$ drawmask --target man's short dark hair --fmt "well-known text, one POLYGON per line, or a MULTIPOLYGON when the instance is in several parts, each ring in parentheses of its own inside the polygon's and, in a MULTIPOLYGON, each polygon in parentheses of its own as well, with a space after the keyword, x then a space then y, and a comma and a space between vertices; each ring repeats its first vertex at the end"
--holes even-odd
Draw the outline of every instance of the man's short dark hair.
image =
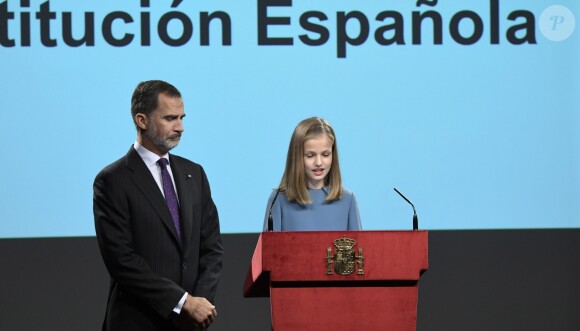
POLYGON ((131 103, 131 114, 134 120, 136 114, 141 113, 148 116, 158 107, 158 97, 160 93, 168 96, 181 98, 181 94, 177 88, 166 82, 159 80, 151 80, 139 83, 132 96, 131 103))

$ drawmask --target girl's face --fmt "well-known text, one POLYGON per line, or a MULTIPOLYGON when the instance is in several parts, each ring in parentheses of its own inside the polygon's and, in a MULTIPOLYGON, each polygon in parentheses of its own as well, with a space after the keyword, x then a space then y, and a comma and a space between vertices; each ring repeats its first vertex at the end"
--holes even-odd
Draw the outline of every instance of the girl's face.
POLYGON ((304 165, 308 187, 312 189, 319 189, 324 187, 324 180, 331 168, 332 162, 332 144, 326 135, 318 135, 304 142, 304 165))

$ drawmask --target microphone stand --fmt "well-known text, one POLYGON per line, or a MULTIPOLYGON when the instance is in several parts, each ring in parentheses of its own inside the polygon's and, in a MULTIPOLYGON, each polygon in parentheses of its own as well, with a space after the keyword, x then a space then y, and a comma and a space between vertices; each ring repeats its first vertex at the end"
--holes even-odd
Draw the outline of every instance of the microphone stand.
POLYGON ((273 221, 272 212, 273 206, 277 198, 280 191, 280 188, 278 188, 275 196, 271 204, 269 209, 268 220, 268 232, 274 231, 273 230, 273 221))
POLYGON ((393 189, 405 200, 412 206, 413 210, 413 229, 414 231, 418 230, 418 219, 415 207, 413 203, 398 190, 395 188, 393 189))

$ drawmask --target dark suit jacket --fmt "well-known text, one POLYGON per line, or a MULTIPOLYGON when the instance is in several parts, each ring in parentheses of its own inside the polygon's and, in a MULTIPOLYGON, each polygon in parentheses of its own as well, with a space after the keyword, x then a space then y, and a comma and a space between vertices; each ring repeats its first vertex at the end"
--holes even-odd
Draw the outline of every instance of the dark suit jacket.
POLYGON ((211 197, 210 188, 205 174, 201 166, 181 157, 170 155, 170 163, 180 204, 180 215, 183 239, 179 240, 168 208, 161 192, 147 166, 132 146, 125 156, 103 169, 95 178, 93 208, 97 238, 103 259, 111 278, 109 296, 103 330, 111 331, 150 330, 173 330, 170 317, 174 308, 186 291, 194 296, 200 296, 212 301, 215 295, 218 279, 221 272, 223 251, 221 242, 217 210, 211 197))

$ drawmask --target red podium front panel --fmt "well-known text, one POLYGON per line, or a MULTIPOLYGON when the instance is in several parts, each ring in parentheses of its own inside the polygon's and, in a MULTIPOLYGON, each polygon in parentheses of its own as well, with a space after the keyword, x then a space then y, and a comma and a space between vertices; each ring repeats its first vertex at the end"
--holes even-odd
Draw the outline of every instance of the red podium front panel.
POLYGON ((333 232, 275 232, 263 233, 259 238, 244 286, 244 296, 249 297, 270 296, 273 330, 277 331, 296 330, 366 330, 390 330, 403 331, 416 329, 418 289, 418 281, 422 272, 428 268, 428 235, 426 231, 351 231, 333 232), (346 275, 338 274, 345 270, 353 272, 346 275))

